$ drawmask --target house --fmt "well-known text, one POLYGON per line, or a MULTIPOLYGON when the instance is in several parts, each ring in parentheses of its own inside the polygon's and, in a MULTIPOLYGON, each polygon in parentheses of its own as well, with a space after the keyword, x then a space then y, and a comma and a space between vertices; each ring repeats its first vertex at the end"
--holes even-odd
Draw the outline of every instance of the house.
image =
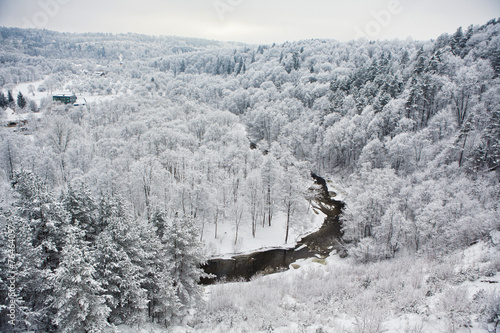
POLYGON ((17 114, 13 109, 9 108, 8 107, 5 111, 4 116, 2 119, 2 125, 8 127, 15 127, 22 126, 26 125, 28 116, 27 114, 17 114))
POLYGON ((77 99, 76 95, 72 94, 59 94, 53 96, 53 101, 57 102, 61 102, 65 104, 73 104, 75 103, 77 99))
POLYGON ((73 105, 74 106, 85 106, 87 103, 85 98, 77 98, 77 99, 73 105))

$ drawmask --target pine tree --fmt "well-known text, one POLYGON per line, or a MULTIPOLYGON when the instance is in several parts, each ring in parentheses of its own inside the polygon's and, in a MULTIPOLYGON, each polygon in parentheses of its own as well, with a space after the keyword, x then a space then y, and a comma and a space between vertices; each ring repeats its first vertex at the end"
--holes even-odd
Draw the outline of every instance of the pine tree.
POLYGON ((138 223, 126 215, 121 203, 117 198, 108 198, 108 207, 112 208, 107 210, 108 214, 102 218, 102 224, 106 227, 97 237, 95 242, 96 252, 96 277, 104 288, 108 306, 111 310, 110 320, 118 324, 124 322, 128 324, 134 324, 143 322, 145 317, 145 310, 147 306, 147 299, 146 290, 141 287, 145 278, 144 268, 141 264, 147 264, 140 232, 138 223), (119 207, 113 210, 112 206, 119 207))
POLYGON ((27 104, 26 100, 21 92, 19 92, 17 96, 17 105, 22 109, 24 109, 25 108, 27 104))
POLYGON ((49 288, 50 284, 44 271, 39 269, 41 254, 31 245, 31 231, 28 223, 9 209, 2 213, 1 220, 6 224, 0 223, 0 300, 0 331, 7 332, 13 327, 8 321, 13 319, 10 315, 9 307, 11 299, 15 300, 15 327, 20 330, 32 330, 36 328, 42 331, 50 331, 52 327, 49 317, 51 313, 49 303, 44 297, 40 297, 40 294, 46 295, 45 291, 49 288), (9 279, 15 271, 15 290, 9 289, 9 279))
POLYGON ((111 310, 105 305, 105 298, 102 294, 104 290, 95 278, 95 266, 94 259, 88 244, 81 239, 82 233, 77 227, 70 227, 67 238, 66 243, 62 252, 62 260, 60 265, 56 270, 53 278, 55 285, 54 306, 57 311, 53 321, 57 327, 59 332, 67 333, 90 332, 102 332, 108 326, 107 319, 111 310))
POLYGON ((171 225, 168 228, 162 240, 165 248, 165 254, 169 264, 168 268, 172 281, 175 293, 181 304, 180 308, 176 316, 180 317, 184 316, 191 307, 201 301, 200 287, 198 283, 204 272, 198 267, 204 260, 201 251, 201 245, 198 239, 198 231, 192 218, 187 216, 179 218, 179 217, 174 218, 171 225))
POLYGON ((452 37, 450 44, 452 51, 453 54, 457 55, 461 55, 461 53, 466 44, 466 40, 463 33, 462 27, 459 27, 452 37))
POLYGON ((164 244, 157 235, 162 233, 157 230, 162 230, 165 237, 168 230, 168 221, 164 218, 164 214, 160 211, 156 217, 161 216, 154 224, 148 221, 145 221, 138 224, 140 237, 140 243, 136 248, 136 253, 132 258, 137 265, 141 267, 142 279, 141 287, 146 290, 148 303, 148 314, 152 321, 168 326, 174 321, 176 317, 183 317, 179 312, 181 304, 176 292, 171 274, 171 266, 169 258, 166 252, 166 248, 164 244))
POLYGON ((293 66, 294 70, 298 70, 300 67, 300 57, 298 53, 296 52, 294 52, 292 56, 292 58, 293 66))
POLYGON ((153 214, 150 221, 153 226, 155 227, 156 235, 160 238, 158 239, 162 239, 165 233, 167 225, 167 223, 166 219, 164 215, 160 210, 156 210, 153 214))
MULTIPOLYGON (((51 305, 55 288, 54 281, 50 279, 61 262, 61 252, 66 234, 66 227, 68 223, 68 215, 61 204, 48 192, 43 181, 32 172, 22 171, 14 175, 13 184, 18 196, 18 200, 15 204, 17 218, 22 227, 18 229, 21 233, 18 238, 21 242, 19 247, 23 256, 19 263, 24 281, 21 293, 27 308, 36 314, 36 321, 39 327, 52 327, 51 319, 54 313, 54 309, 51 305)), ((26 322, 31 321, 27 315, 26 322)))
POLYGON ((236 74, 235 74, 236 76, 240 74, 242 71, 244 64, 243 58, 240 58, 239 63, 238 61, 238 65, 236 69, 236 74))
POLYGON ((8 101, 3 92, 0 92, 0 108, 4 108, 8 105, 8 101))
POLYGON ((12 91, 9 90, 8 92, 7 101, 9 107, 14 107, 14 99, 12 95, 12 91))
POLYGON ((124 323, 131 325, 143 322, 145 317, 145 309, 147 308, 146 297, 146 290, 140 287, 143 280, 140 267, 132 261, 130 257, 131 251, 130 247, 138 245, 134 240, 137 233, 132 231, 133 225, 129 223, 125 224, 119 219, 113 219, 105 230, 99 236, 96 241, 96 277, 106 291, 105 292, 108 307, 111 309, 110 321, 117 324, 124 323))
POLYGON ((103 229, 103 225, 98 225, 97 208, 95 201, 92 197, 88 188, 83 184, 81 184, 76 186, 68 185, 68 191, 63 195, 62 202, 64 207, 69 214, 71 224, 80 228, 85 232, 84 240, 93 243, 98 235, 103 229))
POLYGON ((42 268, 54 269, 57 268, 60 260, 60 254, 65 236, 64 227, 68 221, 68 215, 61 203, 54 199, 54 197, 47 191, 45 183, 34 173, 27 171, 22 171, 15 174, 13 182, 14 188, 19 195, 19 199, 16 205, 19 209, 20 217, 25 219, 30 225, 32 229, 32 240, 33 246, 38 248, 43 257, 42 264, 42 268))

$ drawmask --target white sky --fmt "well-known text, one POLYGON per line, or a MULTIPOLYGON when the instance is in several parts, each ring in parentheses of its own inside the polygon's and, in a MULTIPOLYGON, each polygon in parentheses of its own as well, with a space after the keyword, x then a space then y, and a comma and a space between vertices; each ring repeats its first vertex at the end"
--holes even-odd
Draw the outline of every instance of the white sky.
POLYGON ((123 33, 130 32, 154 35, 169 35, 205 38, 226 41, 236 41, 259 44, 315 38, 328 38, 343 41, 365 36, 370 39, 404 39, 410 36, 416 39, 428 39, 435 38, 444 32, 452 33, 460 26, 466 27, 471 24, 483 24, 493 18, 500 17, 500 0, 291 0, 0 0, 0 26, 17 27, 34 27, 67 32, 102 32, 123 33))

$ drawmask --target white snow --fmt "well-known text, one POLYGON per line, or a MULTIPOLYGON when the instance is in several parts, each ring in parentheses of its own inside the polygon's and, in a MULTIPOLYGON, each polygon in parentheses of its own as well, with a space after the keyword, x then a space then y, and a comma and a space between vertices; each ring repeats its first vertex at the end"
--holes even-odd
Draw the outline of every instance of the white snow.
POLYGON ((24 113, 18 113, 13 110, 14 109, 8 108, 3 112, 3 117, 1 118, 2 124, 6 126, 10 123, 17 123, 17 124, 23 121, 26 121, 33 117, 36 119, 40 119, 43 115, 39 113, 30 113, 32 112, 24 113))
POLYGON ((38 81, 21 83, 16 86, 12 89, 12 94, 15 100, 20 91, 24 97, 35 101, 39 107, 42 98, 52 98, 48 91, 42 92, 37 91, 39 87, 45 80, 40 80, 38 81), (33 92, 30 92, 30 86, 33 86, 33 92))
MULTIPOLYGON (((43 92, 38 91, 39 86, 46 80, 38 80, 40 81, 27 82, 21 83, 15 86, 11 89, 13 98, 16 100, 18 93, 21 92, 25 98, 35 101, 39 107, 42 98, 47 98, 52 101, 52 95, 56 95, 62 92, 56 91, 51 92, 47 90, 43 92), (33 86, 32 92, 30 92, 30 86, 33 86)), ((76 94, 78 103, 86 102, 86 104, 108 100, 111 100, 118 95, 92 95, 88 93, 83 93, 81 94, 76 94)), ((4 94, 8 94, 6 90, 3 90, 4 94)), ((63 92, 69 95, 72 92, 63 92)), ((63 86, 67 86, 67 83, 63 85, 63 86)))
MULTIPOLYGON (((222 309, 227 296, 233 291, 238 293, 238 298, 250 298, 246 301, 231 301, 228 305, 234 307, 242 307, 240 311, 250 318, 254 314, 263 313, 257 307, 264 306, 261 299, 269 299, 266 293, 273 293, 272 304, 266 304, 265 308, 276 314, 269 314, 267 320, 275 316, 274 332, 371 332, 397 333, 402 332, 460 332, 487 333, 488 329, 478 316, 474 299, 479 295, 499 295, 500 275, 496 269, 494 276, 479 275, 462 281, 464 271, 478 269, 478 272, 487 272, 492 258, 499 258, 500 249, 487 242, 481 242, 464 251, 460 251, 450 255, 443 261, 428 261, 422 258, 410 261, 396 260, 367 265, 357 264, 351 259, 342 259, 336 254, 322 260, 314 258, 298 260, 285 272, 259 277, 250 282, 215 285, 204 287, 209 307, 222 301, 222 309), (397 292, 400 287, 418 295, 417 308, 407 311, 402 311, 389 299, 378 298, 389 290, 397 292), (436 292, 432 296, 424 295, 430 284, 426 281, 431 274, 449 271, 448 277, 440 278, 436 292), (326 282, 344 288, 333 292, 346 296, 333 304, 327 302, 322 304, 329 297, 320 296, 322 292, 332 293, 331 286, 323 286, 326 282), (359 283, 365 279, 371 282, 363 289, 359 283), (399 265, 408 266, 399 274, 399 265), (315 318, 317 310, 323 314, 315 318), (330 313, 329 318, 324 318, 324 313, 330 313), (301 284, 303 291, 295 289, 301 284), (464 320, 468 326, 462 325, 460 320, 464 320), (287 286, 296 286, 288 290, 287 286), (309 280, 312 285, 305 285, 309 280), (283 319, 283 312, 288 315, 283 319), (365 330, 360 329, 366 324, 365 330), (312 300, 319 297, 317 302, 312 300)), ((252 321, 239 321, 231 322, 231 332, 266 332, 266 330, 252 330, 252 321)), ((214 322, 189 331, 198 332, 224 332, 227 324, 214 322)), ((408 294, 408 300, 412 301, 412 295, 408 294)))
POLYGON ((203 233, 203 240, 207 255, 212 258, 218 257, 228 258, 236 254, 250 253, 260 249, 264 249, 281 247, 286 248, 293 248, 301 237, 319 229, 323 223, 325 216, 323 213, 314 211, 309 207, 303 221, 298 221, 301 223, 292 223, 289 232, 288 242, 284 243, 286 228, 286 214, 282 212, 276 212, 270 227, 267 224, 262 228, 262 221, 258 224, 255 238, 252 237, 250 223, 247 218, 240 227, 238 240, 235 245, 235 226, 229 221, 218 224, 218 237, 214 239, 215 231, 215 224, 207 224, 203 233))

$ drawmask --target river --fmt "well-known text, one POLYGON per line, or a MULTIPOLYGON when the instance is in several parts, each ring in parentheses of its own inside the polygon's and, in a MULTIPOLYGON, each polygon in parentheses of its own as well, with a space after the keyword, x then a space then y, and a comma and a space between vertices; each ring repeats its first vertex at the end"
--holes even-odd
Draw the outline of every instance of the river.
POLYGON ((311 176, 314 180, 317 186, 311 189, 311 203, 315 209, 319 210, 326 215, 324 222, 320 229, 306 236, 299 240, 294 248, 278 248, 259 251, 243 255, 236 255, 228 259, 216 258, 207 260, 207 263, 201 266, 205 272, 212 275, 212 278, 205 278, 201 279, 200 283, 205 284, 210 284, 222 281, 239 281, 243 280, 247 281, 259 274, 267 274, 282 271, 288 269, 290 265, 299 259, 303 259, 313 257, 325 257, 335 249, 340 250, 342 237, 341 224, 339 217, 344 207, 344 203, 334 199, 334 193, 329 192, 327 184, 325 179, 311 172, 311 176))

